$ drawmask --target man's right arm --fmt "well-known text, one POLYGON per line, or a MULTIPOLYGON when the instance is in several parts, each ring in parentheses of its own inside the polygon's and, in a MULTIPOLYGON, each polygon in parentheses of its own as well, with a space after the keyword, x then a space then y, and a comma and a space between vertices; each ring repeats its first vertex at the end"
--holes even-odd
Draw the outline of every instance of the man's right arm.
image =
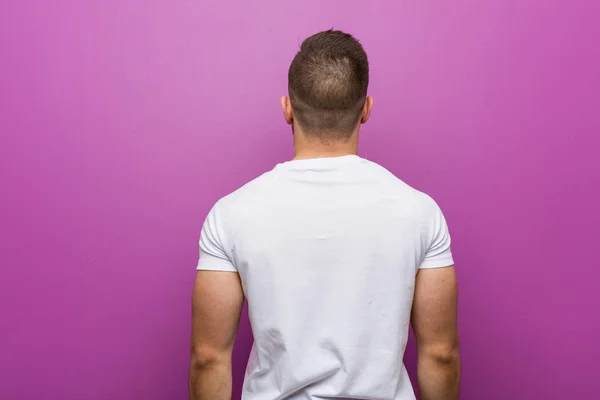
POLYGON ((457 327, 457 284, 454 266, 442 268, 420 269, 417 274, 412 315, 412 324, 416 339, 418 351, 418 382, 421 400, 458 400, 460 376, 460 368, 459 345, 457 327))

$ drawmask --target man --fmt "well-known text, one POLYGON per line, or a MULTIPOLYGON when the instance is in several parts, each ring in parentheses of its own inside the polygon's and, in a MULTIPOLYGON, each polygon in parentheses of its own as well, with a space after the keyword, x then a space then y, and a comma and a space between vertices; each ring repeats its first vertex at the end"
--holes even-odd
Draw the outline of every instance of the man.
POLYGON ((439 208, 431 198, 407 185, 380 166, 357 156, 359 126, 368 120, 374 100, 367 93, 369 75, 367 57, 361 45, 351 35, 338 31, 323 31, 305 40, 289 68, 289 96, 281 99, 285 119, 293 128, 295 159, 282 164, 217 202, 205 220, 200 239, 200 255, 194 290, 190 382, 191 400, 223 400, 231 398, 231 356, 244 297, 247 301, 255 341, 247 367, 242 400, 311 399, 416 399, 402 361, 411 320, 418 346, 418 380, 422 400, 457 400, 459 381, 459 358, 456 320, 457 288, 447 225, 439 208))

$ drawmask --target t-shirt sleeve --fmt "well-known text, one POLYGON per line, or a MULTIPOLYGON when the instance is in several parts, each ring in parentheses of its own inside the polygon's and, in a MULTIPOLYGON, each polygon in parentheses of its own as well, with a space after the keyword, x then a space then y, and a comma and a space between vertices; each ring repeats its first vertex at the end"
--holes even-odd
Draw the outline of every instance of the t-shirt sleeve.
POLYGON ((429 208, 426 224, 427 236, 427 245, 424 258, 419 268, 423 269, 430 268, 438 268, 452 266, 454 263, 451 251, 451 240, 447 224, 443 214, 438 205, 431 199, 432 204, 429 208))
POLYGON ((196 270, 227 271, 236 272, 237 270, 233 262, 231 254, 230 237, 230 232, 227 226, 228 219, 225 215, 221 205, 218 202, 209 213, 202 227, 199 244, 199 259, 196 270))

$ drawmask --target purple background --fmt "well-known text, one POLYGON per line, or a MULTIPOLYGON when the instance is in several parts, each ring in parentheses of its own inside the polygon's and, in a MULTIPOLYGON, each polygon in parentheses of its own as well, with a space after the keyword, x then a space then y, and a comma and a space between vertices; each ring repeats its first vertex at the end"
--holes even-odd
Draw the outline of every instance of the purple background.
MULTIPOLYGON (((379 162, 412 185, 433 195, 443 207, 450 225, 461 288, 460 307, 463 371, 462 400, 599 399, 599 265, 597 257, 600 195, 597 156, 600 143, 600 51, 599 2, 592 0, 336 1, 24 0, 0 2, 0 399, 170 400, 186 398, 191 289, 201 224, 211 205, 219 198, 292 155, 290 128, 283 123, 278 97, 286 93, 287 68, 303 37, 333 27, 349 31, 362 40, 371 59, 374 112, 362 135, 361 155, 379 162)), ((237 399, 252 336, 245 316, 234 358, 235 399, 237 399)), ((414 375, 415 351, 411 344, 406 360, 414 375)))

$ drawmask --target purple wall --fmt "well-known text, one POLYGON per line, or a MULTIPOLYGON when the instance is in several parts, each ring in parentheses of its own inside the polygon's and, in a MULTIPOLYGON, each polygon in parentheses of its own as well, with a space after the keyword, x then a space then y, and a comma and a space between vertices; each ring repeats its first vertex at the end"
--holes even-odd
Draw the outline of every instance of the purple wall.
MULTIPOLYGON (((461 290, 460 315, 465 400, 548 399, 599 399, 599 265, 597 258, 600 195, 597 156, 600 145, 600 29, 597 25, 600 8, 596 0, 416 1, 206 1, 162 0, 47 1, 19 0, 0 3, 0 399, 172 400, 186 398, 190 301, 200 224, 214 201, 291 155, 291 130, 283 123, 278 97, 286 92, 286 70, 303 37, 331 26, 350 31, 364 42, 372 63, 371 93, 376 98, 372 120, 364 127, 361 154, 383 164, 407 182, 433 195, 444 209, 452 231, 461 290)), ((245 318, 235 356, 236 400, 252 336, 245 318)), ((414 372, 415 351, 410 348, 406 360, 414 372)))

